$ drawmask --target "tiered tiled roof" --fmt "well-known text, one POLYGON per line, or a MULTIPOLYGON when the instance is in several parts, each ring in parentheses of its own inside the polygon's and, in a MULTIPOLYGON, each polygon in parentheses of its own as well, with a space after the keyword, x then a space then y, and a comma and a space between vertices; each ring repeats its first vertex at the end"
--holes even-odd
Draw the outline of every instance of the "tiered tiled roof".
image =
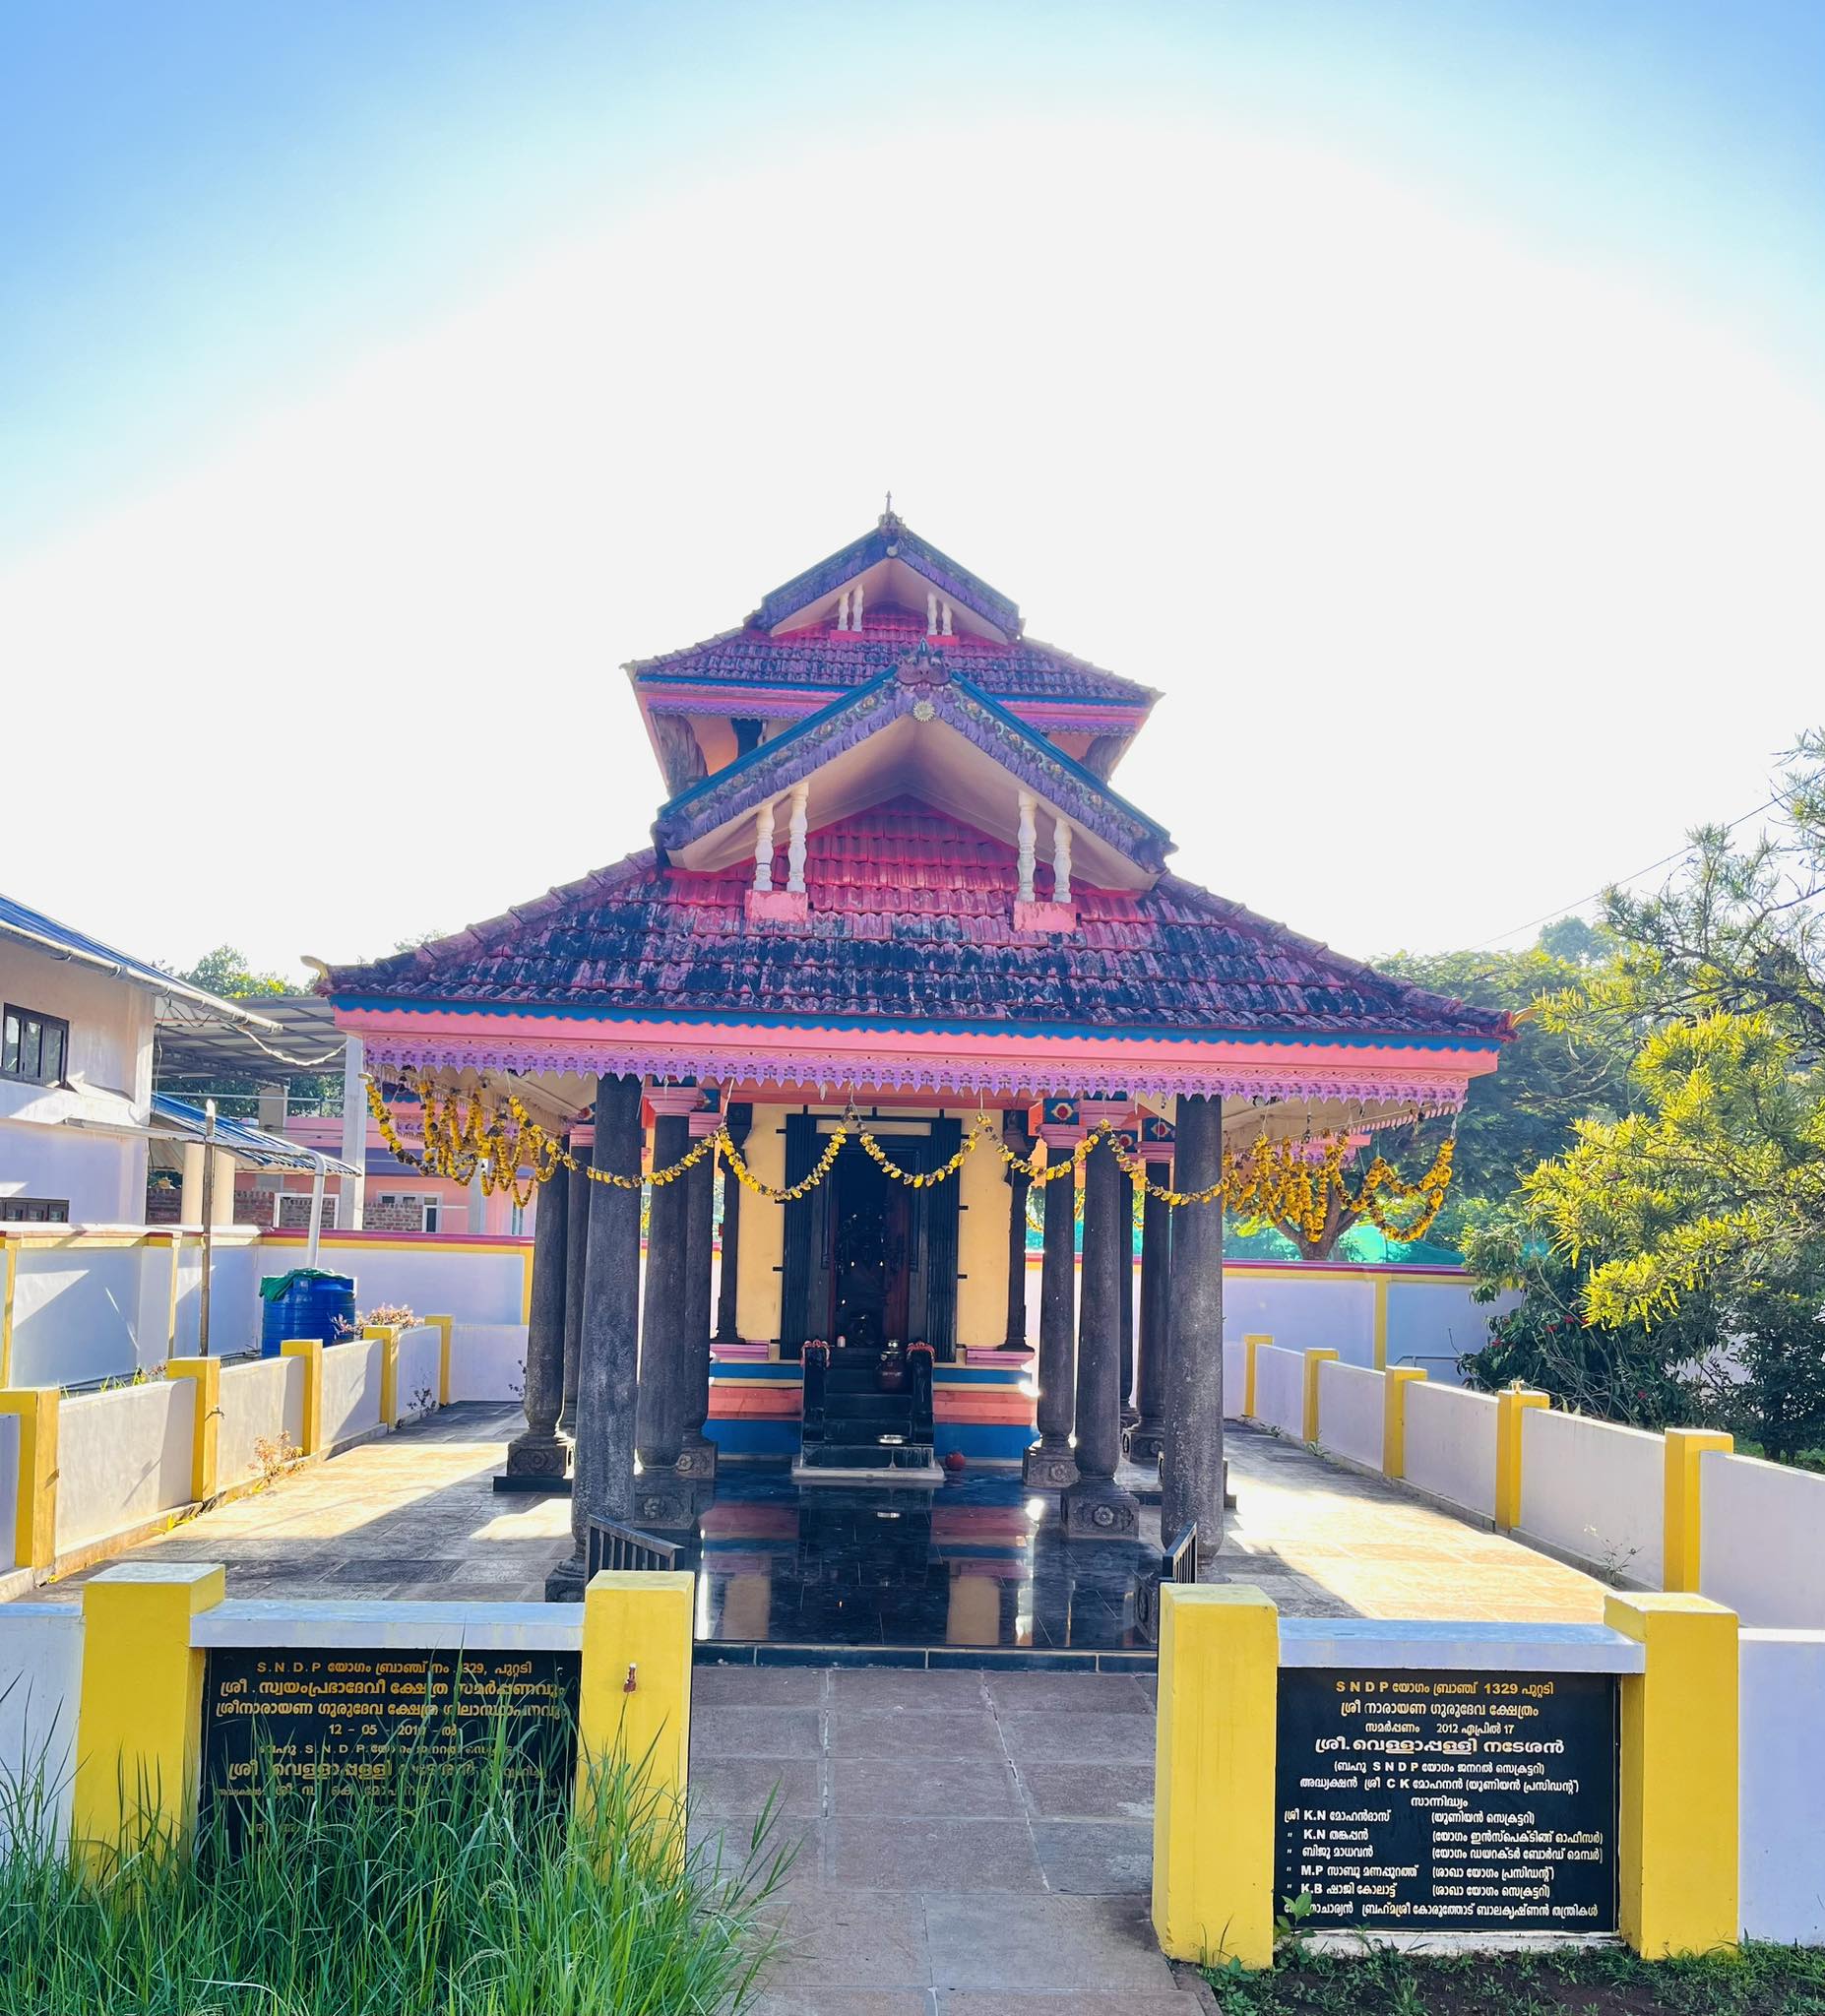
POLYGON ((966 1025, 1180 1031, 1288 1032, 1310 1038, 1345 1036, 1499 1038, 1506 1018, 1411 987, 1169 875, 1141 895, 1078 888, 1076 930, 1039 939, 1014 932, 1015 851, 1004 844, 903 796, 809 835, 806 862, 809 918, 787 927, 746 917, 752 865, 717 875, 662 867, 646 851, 456 937, 330 976, 334 994, 425 1003, 541 1005, 613 1013, 910 1018, 966 1025))
POLYGON ((1023 626, 1017 604, 910 529, 892 509, 888 508, 869 532, 766 596, 752 621, 772 628, 883 560, 899 559, 948 598, 974 611, 1012 638, 1023 626))
MULTIPOLYGON (((713 682, 756 689, 785 688, 830 694, 865 683, 890 670, 926 638, 925 616, 889 607, 867 613, 865 629, 857 635, 822 626, 771 635, 758 621, 723 636, 630 665, 627 669, 652 703, 661 703, 665 686, 688 688, 713 682)), ((933 641, 963 677, 1005 702, 1063 702, 1141 711, 1159 697, 1153 690, 1053 648, 1020 639, 1006 645, 971 635, 933 641)))

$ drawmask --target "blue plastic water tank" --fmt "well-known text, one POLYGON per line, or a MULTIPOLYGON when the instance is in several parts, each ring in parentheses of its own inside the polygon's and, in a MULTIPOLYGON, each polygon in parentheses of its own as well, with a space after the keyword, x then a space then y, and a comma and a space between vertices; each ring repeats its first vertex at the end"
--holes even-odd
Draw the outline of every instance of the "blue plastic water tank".
POLYGON ((327 1344, 354 1334, 355 1283, 351 1277, 299 1268, 284 1276, 264 1278, 260 1287, 264 1304, 260 1348, 264 1356, 279 1355, 281 1343, 288 1339, 318 1338, 327 1344))

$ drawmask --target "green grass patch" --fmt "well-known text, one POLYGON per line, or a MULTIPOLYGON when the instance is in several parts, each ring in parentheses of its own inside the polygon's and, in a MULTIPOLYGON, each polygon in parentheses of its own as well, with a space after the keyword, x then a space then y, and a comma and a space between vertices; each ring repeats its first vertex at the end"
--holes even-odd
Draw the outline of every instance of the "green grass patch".
POLYGON ((1298 1949, 1286 1953, 1272 1971, 1254 1975, 1219 1969, 1206 1970, 1223 2016, 1813 2016, 1825 2011, 1825 1950, 1750 1944, 1736 1957, 1709 1957, 1649 1963, 1620 1948, 1583 1947, 1515 1955, 1414 1957, 1378 1947, 1348 1958, 1298 1949))
POLYGON ((250 1796, 238 1841, 219 1813, 191 1851, 152 1834, 144 1848, 95 1867, 54 1837, 42 1776, 0 1796, 0 1835, 15 1846, 0 1867, 0 2009, 14 2016, 635 2016, 742 2008, 771 1951, 767 1908, 790 1858, 775 1849, 770 1808, 731 1867, 706 1850, 686 1851, 676 1802, 657 1799, 621 1762, 598 1776, 595 1802, 576 1812, 565 1791, 520 1769, 502 1732, 469 1732, 461 1770, 420 1730, 403 1739, 390 1783, 357 1793, 267 1788, 250 1796))

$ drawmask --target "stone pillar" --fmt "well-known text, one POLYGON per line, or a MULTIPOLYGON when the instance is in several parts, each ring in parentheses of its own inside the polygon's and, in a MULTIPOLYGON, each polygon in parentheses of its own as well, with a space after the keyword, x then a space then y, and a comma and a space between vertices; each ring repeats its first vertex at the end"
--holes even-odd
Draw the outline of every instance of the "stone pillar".
POLYGON ((1135 1313, 1134 1309, 1135 1268, 1133 1229, 1136 1191, 1133 1178, 1118 1166, 1122 1220, 1120 1266, 1120 1364, 1119 1385, 1120 1418, 1125 1427, 1139 1418, 1133 1403, 1135 1388, 1135 1313))
MULTIPOLYGON (((637 1445, 645 1472, 674 1469, 682 1443, 685 1397, 683 1366, 687 1201, 684 1181, 677 1179, 650 1187, 640 1358, 637 1445)), ((689 1149, 687 1109, 677 1102, 697 1099, 694 1089, 655 1088, 647 1095, 656 1107, 651 1169, 656 1173, 673 1166, 689 1149)))
MULTIPOLYGON (((563 1373, 563 1402, 558 1423, 560 1432, 575 1439, 579 1361, 585 1292, 590 1197, 593 1186, 584 1166, 565 1172, 564 1201, 567 1217, 567 1283, 563 1373)), ((559 1186, 554 1178, 540 1198, 541 1209, 558 1201, 552 1194, 559 1186)), ((580 1159, 587 1161, 587 1148, 580 1159)))
MULTIPOLYGON (((739 1342, 738 1319, 738 1260, 742 1188, 731 1164, 725 1164, 723 1172, 723 1212, 720 1273, 715 1342, 725 1345, 739 1342)), ((752 1124, 752 1105, 744 1103, 729 1105, 725 1117, 726 1132, 738 1150, 744 1144, 752 1124)))
POLYGON ((562 1479, 568 1466, 568 1446, 556 1431, 562 1404, 568 1221, 563 1185, 554 1178, 540 1197, 535 1220, 532 1289, 523 1393, 528 1428, 508 1445, 506 1471, 508 1478, 562 1479))
MULTIPOLYGON (((1202 1580, 1212 1580, 1224 1526, 1223 1222, 1221 1202, 1182 1207, 1173 1226, 1171 1327, 1166 1393, 1165 1448, 1162 1463, 1164 1540, 1167 1542, 1196 1522, 1202 1580)), ((1179 1096, 1174 1165, 1177 1190, 1195 1192, 1213 1185, 1221 1176, 1223 1118, 1220 1097, 1179 1096)))
POLYGON ((628 1522, 635 1514, 634 1432, 637 1392, 640 1282, 640 1232, 641 1085, 637 1077, 605 1077, 598 1083, 592 1163, 596 1168, 636 1178, 630 1189, 606 1183, 589 1183, 588 1241, 580 1345, 572 1520, 575 1550, 546 1580, 547 1601, 580 1601, 583 1587, 585 1525, 590 1518, 628 1522))
MULTIPOLYGON (((1170 1277, 1174 1213, 1164 1200, 1149 1194, 1144 1197, 1142 1233, 1139 1390, 1140 1418, 1129 1439, 1130 1455, 1137 1462, 1159 1462, 1164 1445, 1171 1284, 1170 1277)), ((1172 1187, 1171 1164, 1149 1157, 1149 1176, 1164 1187, 1172 1187)))
MULTIPOLYGON (((1026 1451, 1023 1480, 1031 1487, 1061 1490, 1077 1482, 1078 1471, 1070 1440, 1074 1417, 1075 1178, 1065 1174, 1042 1188, 1044 1214, 1038 1412, 1040 1440, 1026 1451)), ((1052 1158, 1068 1155, 1081 1135, 1079 1126, 1046 1123, 1039 1130, 1052 1158)))
POLYGON ((1121 1215, 1126 1193, 1121 1170, 1106 1143, 1099 1143, 1084 1164, 1085 1193, 1082 1283, 1079 1321, 1076 1409, 1078 1481, 1063 1494, 1065 1536, 1073 1540, 1135 1541, 1139 1528, 1139 1502, 1114 1480, 1121 1454, 1119 1299, 1123 1270, 1121 1215))
MULTIPOLYGON (((683 1344, 682 1362, 684 1396, 683 1432, 676 1468, 679 1476, 700 1483, 714 1481, 717 1470, 717 1444, 706 1435, 710 1399, 711 1340, 711 1283, 714 1249, 715 1155, 709 1148, 683 1180, 685 1220, 685 1290, 682 1305, 683 1344)), ((706 1141, 721 1126, 721 1109, 691 1114, 689 1121, 692 1147, 706 1141)))
MULTIPOLYGON (((1027 1349, 1027 1312, 1026 1299, 1028 1206, 1031 1177, 1023 1170, 1004 1165, 1004 1174, 1011 1191, 1008 1266, 1009 1270, 1007 1319, 1003 1348, 1010 1351, 1027 1349)), ((1030 1159, 1033 1145, 1025 1114, 1010 1112, 1003 1118, 1003 1142, 1017 1154, 1030 1159)))

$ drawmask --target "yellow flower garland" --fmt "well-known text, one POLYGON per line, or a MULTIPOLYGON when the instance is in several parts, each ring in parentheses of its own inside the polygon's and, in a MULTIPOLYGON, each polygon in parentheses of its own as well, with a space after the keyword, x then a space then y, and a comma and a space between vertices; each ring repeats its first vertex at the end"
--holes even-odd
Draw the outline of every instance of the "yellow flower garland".
POLYGON ((1351 1149, 1347 1138, 1331 1139, 1314 1160, 1307 1143, 1270 1142, 1264 1134, 1244 1154, 1223 1151, 1218 1181, 1198 1191, 1179 1191, 1153 1181, 1145 1159, 1127 1154, 1107 1120, 1086 1131, 1067 1156, 1052 1156, 1042 1166, 1002 1142, 987 1114, 979 1111, 958 1150, 936 1170, 911 1172, 893 1162, 874 1135, 848 1112, 837 1123, 815 1166, 795 1184, 776 1187, 755 1175, 724 1124, 700 1140, 677 1163, 645 1175, 623 1175, 582 1163, 510 1094, 507 1102, 511 1125, 472 1093, 465 1108, 454 1092, 440 1095, 428 1076, 417 1080, 424 1147, 415 1153, 401 1139, 375 1077, 365 1079, 369 1106, 390 1152, 406 1166, 466 1184, 478 1178, 485 1195, 504 1187, 522 1208, 559 1166, 620 1188, 661 1187, 682 1177, 707 1155, 719 1155, 750 1193, 781 1205, 801 1200, 827 1178, 851 1134, 886 1175, 916 1189, 935 1187, 955 1177, 981 1142, 992 1141, 1003 1162, 1040 1187, 1074 1173, 1101 1143, 1106 1143, 1120 1167, 1144 1192, 1177 1209, 1221 1203, 1240 1218, 1294 1227, 1314 1241, 1324 1233, 1334 1193, 1345 1212, 1403 1243, 1420 1239, 1442 1210, 1451 1177, 1455 1140, 1444 1141, 1424 1176, 1408 1183, 1378 1155, 1353 1194, 1344 1170, 1351 1149), (523 1162, 529 1172, 523 1184, 518 1173, 523 1162))

